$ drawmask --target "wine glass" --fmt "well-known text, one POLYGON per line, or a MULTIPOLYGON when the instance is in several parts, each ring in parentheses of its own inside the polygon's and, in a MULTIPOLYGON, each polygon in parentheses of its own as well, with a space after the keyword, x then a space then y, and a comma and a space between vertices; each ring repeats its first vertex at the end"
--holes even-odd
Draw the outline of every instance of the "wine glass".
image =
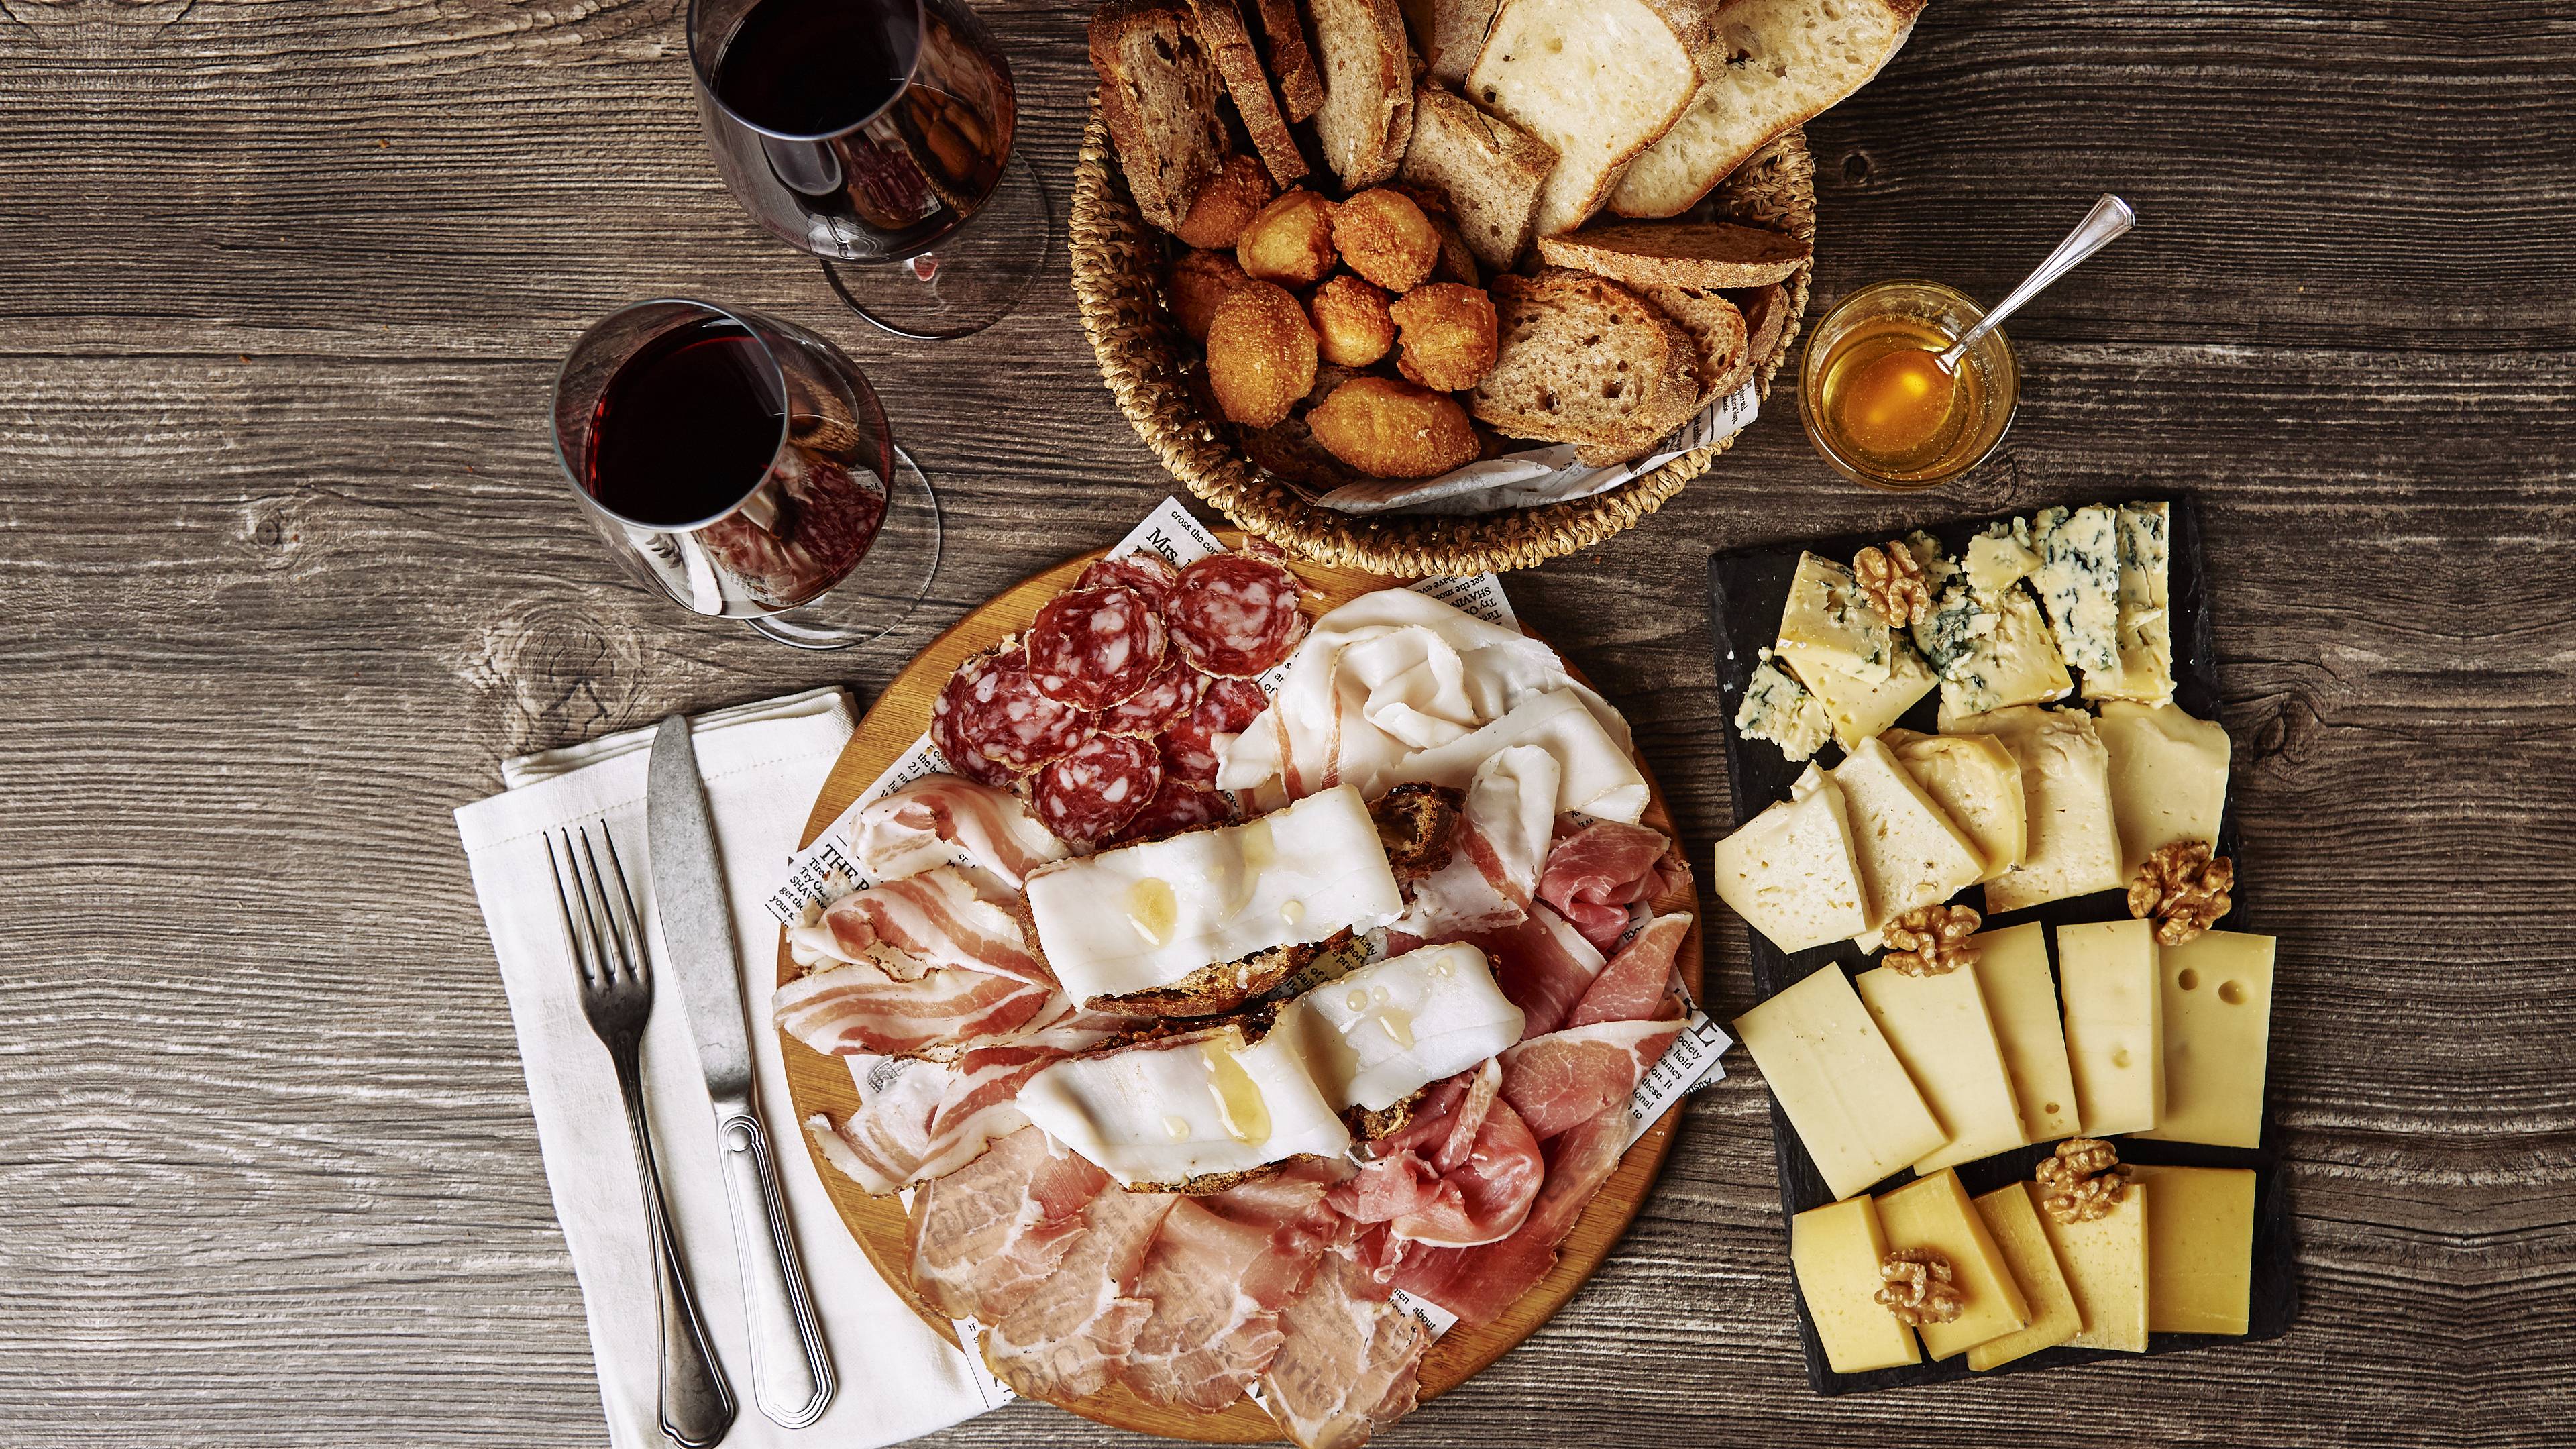
POLYGON ((577 341, 554 386, 553 419, 557 454, 593 525, 626 570, 699 614, 746 619, 760 633, 800 648, 839 648, 877 638, 925 597, 939 562, 941 530, 937 501, 918 469, 895 443, 878 399, 858 367, 820 335, 758 314, 682 297, 632 304, 594 325, 577 341))
POLYGON ((981 330, 1011 310, 1042 267, 1051 225, 1045 193, 1028 162, 1014 159, 1015 89, 1007 62, 986 25, 960 0, 691 0, 688 36, 700 110, 719 170, 734 197, 771 233, 819 257, 835 290, 858 315, 894 335, 915 340, 951 339, 981 330))

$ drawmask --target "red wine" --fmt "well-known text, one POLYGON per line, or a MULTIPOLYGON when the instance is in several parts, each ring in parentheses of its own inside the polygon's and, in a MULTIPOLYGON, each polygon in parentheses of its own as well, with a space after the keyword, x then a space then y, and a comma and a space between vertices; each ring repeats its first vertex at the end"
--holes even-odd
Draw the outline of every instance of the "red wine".
POLYGON ((879 112, 905 88, 918 47, 917 5, 909 0, 761 0, 742 19, 716 63, 715 88, 720 102, 750 124, 781 135, 815 137, 848 130, 879 112))
POLYGON ((654 337, 614 373, 596 407, 587 490, 600 504, 625 519, 648 526, 682 526, 712 517, 737 504, 760 484, 780 450, 785 411, 775 372, 762 345, 739 323, 707 318, 654 337))

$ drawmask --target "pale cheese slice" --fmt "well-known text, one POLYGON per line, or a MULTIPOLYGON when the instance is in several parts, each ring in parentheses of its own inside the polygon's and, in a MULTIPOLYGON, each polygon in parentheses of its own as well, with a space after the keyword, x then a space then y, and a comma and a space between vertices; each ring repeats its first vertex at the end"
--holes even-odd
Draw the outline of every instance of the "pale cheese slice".
POLYGON ((1984 880, 2001 875, 2022 863, 2027 849, 2027 821, 2019 765, 1999 739, 1988 735, 1928 735, 1892 728, 1880 736, 1907 771, 1975 844, 1985 863, 1984 880))
POLYGON ((2022 865, 1984 884, 1986 911, 1991 915, 2048 902, 2124 887, 2106 752, 2091 716, 2080 710, 2022 706, 1957 721, 1956 732, 1990 734, 2002 741, 2020 766, 2027 824, 2027 846, 2022 865))
POLYGON ((1855 935, 1869 928, 1865 896, 1843 794, 1822 771, 1811 764, 1787 800, 1775 804, 1715 846, 1713 880, 1717 895, 1782 951, 1795 952, 1855 935))
POLYGON ((1733 1032, 1745 1045, 1833 1195, 1839 1199, 1858 1193, 1938 1148, 1947 1139, 1838 964, 1829 963, 1734 1020, 1733 1032))
POLYGON ((1878 681, 1846 671, 1833 656, 1805 646, 1785 644, 1775 653, 1788 664, 1822 706, 1837 741, 1847 750, 1894 725, 1914 704, 1935 689, 1937 678, 1908 641, 1891 637, 1888 669, 1878 681))
POLYGON ((1908 909, 1944 901, 1985 874, 1985 863, 1977 848, 1877 738, 1863 738, 1831 775, 1844 796, 1868 904, 1867 930, 1876 931, 1908 909))
POLYGON ((2158 949, 2153 921, 2123 920, 2058 927, 2057 948, 2065 1040, 2085 1133, 2094 1137, 2150 1131, 2158 1126, 2165 1104, 2164 1035, 2158 949))
POLYGON ((2224 813, 2230 765, 2231 741, 2224 726, 2192 717, 2177 706, 2105 700, 2096 727, 2108 755, 2109 784, 2118 831, 2123 879, 2134 879, 2144 861, 2160 846, 2184 840, 2215 846, 2224 813))
MULTIPOLYGON (((2150 1191, 2144 1182, 2132 1181, 2113 1210, 2102 1217, 2064 1224, 2042 1208, 2040 1223, 2058 1260, 2084 1328, 2065 1342, 2072 1346, 2141 1353, 2148 1348, 2150 1191)), ((2020 1185, 2036 1204, 2044 1190, 2033 1181, 2020 1185)))
POLYGON ((1954 1171, 1943 1170, 1882 1194, 1876 1204, 1890 1247, 1897 1249, 1930 1249, 1950 1262, 1962 1309, 1951 1321, 1920 1324, 1918 1330, 1925 1352, 1937 1361, 2028 1327, 2033 1316, 2008 1263, 1954 1171))
POLYGON ((1860 974, 1854 983, 1865 1005, 1951 1140, 1913 1165, 1919 1176, 2023 1146, 2025 1139, 2005 1062, 1975 971, 1959 969, 1931 976, 1910 976, 1884 966, 1860 974))
POLYGON ((2140 1164, 2135 1170, 2137 1185, 2151 1185, 2155 1209, 2148 1222, 2148 1325, 2149 1331, 2244 1335, 2250 1326, 2250 1286, 2257 1186, 2256 1174, 2250 1169, 2140 1164))
POLYGON ((1971 1371, 1985 1371, 2067 1341, 2082 1329, 2082 1319, 2024 1182, 2015 1182, 1972 1200, 2031 1309, 2030 1326, 1968 1349, 1967 1363, 1971 1371))
POLYGON ((1831 1368, 1838 1373, 1856 1373, 1919 1363, 1921 1358, 1914 1331, 1875 1299, 1884 1282, 1880 1268, 1889 1250, 1871 1198, 1855 1197, 1795 1214, 1792 1220, 1791 1260, 1798 1287, 1831 1368))
POLYGON ((1974 967, 1994 1031, 2006 1062, 2027 1142, 2044 1142, 2074 1136, 2083 1130, 2064 1035, 2059 1001, 2040 922, 2031 923, 1981 934, 1970 940, 1977 952, 1974 967))
POLYGON ((1795 648, 1858 679, 1871 682, 1885 680, 1892 666, 1892 632, 1846 566, 1807 552, 1801 556, 1785 601, 1777 642, 1782 652, 1795 648))
POLYGON ((2260 1147, 2276 944, 2269 936, 2210 931, 2177 946, 2158 946, 2166 1101, 2157 1128, 2141 1136, 2249 1149, 2260 1147))

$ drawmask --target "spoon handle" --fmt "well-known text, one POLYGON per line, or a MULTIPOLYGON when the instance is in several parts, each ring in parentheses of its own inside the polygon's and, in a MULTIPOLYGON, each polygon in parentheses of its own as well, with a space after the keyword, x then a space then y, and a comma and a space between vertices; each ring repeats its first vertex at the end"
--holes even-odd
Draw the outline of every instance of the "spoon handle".
POLYGON ((2032 298, 2103 247, 2130 230, 2136 220, 2133 210, 2118 195, 2104 194, 2081 223, 2071 231, 2032 273, 1941 356, 1944 366, 1955 365, 1980 339, 2032 298))

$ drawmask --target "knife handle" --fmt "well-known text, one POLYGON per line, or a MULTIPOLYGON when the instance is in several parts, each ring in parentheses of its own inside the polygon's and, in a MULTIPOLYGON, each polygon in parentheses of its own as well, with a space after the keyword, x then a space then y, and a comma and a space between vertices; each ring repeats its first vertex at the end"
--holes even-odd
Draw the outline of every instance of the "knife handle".
POLYGON ((770 1143, 760 1120, 748 1113, 726 1113, 718 1122, 720 1167, 726 1185, 740 1264, 755 1397, 764 1415, 787 1428, 801 1428, 818 1420, 834 1395, 834 1380, 795 1244, 783 1210, 770 1143))

